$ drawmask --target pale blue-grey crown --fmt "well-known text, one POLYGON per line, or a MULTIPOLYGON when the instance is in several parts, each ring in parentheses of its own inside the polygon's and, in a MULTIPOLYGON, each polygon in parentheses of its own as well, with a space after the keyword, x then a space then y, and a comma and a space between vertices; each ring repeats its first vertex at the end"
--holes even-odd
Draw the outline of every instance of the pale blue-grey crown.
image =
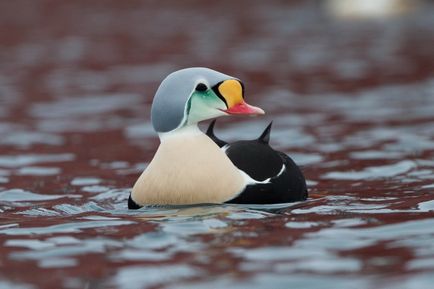
POLYGON ((151 120, 155 131, 160 132, 168 132, 178 127, 181 123, 184 117, 185 107, 187 102, 194 91, 196 86, 199 82, 203 82, 210 87, 212 87, 220 82, 229 79, 235 79, 232 77, 208 68, 198 67, 194 67, 176 71, 168 75, 161 83, 154 97, 151 110, 151 120))

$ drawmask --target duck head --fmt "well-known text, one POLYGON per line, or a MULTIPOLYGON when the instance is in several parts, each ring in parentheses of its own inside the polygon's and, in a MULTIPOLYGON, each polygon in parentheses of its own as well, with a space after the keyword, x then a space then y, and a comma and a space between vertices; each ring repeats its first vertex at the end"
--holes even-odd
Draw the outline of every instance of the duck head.
POLYGON ((160 85, 157 91, 152 104, 151 113, 152 124, 156 132, 161 133, 166 133, 187 126, 196 124, 201 121, 222 116, 233 115, 255 115, 264 114, 263 110, 257 107, 247 104, 244 100, 244 89, 243 85, 239 79, 224 74, 207 68, 197 67, 180 70, 172 73, 165 78, 160 85))

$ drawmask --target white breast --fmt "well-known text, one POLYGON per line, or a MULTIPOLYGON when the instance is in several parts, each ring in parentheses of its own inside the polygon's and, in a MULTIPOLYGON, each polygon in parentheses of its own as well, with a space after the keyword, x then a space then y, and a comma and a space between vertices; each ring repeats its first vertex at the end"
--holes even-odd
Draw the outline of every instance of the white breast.
POLYGON ((193 131, 189 130, 160 136, 162 141, 152 161, 136 182, 133 188, 132 195, 133 200, 140 205, 151 204, 186 204, 209 203, 220 203, 230 200, 243 190, 246 184, 244 178, 240 172, 232 163, 223 151, 209 138, 197 129, 193 131))

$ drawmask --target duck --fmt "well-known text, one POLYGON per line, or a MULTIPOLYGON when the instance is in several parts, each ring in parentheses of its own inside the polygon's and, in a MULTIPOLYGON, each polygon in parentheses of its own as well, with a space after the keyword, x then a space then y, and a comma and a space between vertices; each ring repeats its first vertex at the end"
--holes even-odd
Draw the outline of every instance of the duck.
POLYGON ((160 144, 151 161, 135 182, 128 199, 128 209, 136 209, 151 205, 186 205, 236 203, 245 204, 263 204, 291 202, 305 200, 307 196, 305 180, 301 171, 288 156, 271 148, 268 143, 271 129, 270 124, 257 140, 249 141, 240 141, 229 144, 217 138, 213 131, 215 123, 213 121, 205 134, 197 127, 200 122, 224 116, 257 116, 266 113, 261 108, 248 104, 244 99, 244 84, 239 79, 205 67, 190 67, 173 72, 163 79, 155 94, 151 107, 151 123, 160 140, 160 144))

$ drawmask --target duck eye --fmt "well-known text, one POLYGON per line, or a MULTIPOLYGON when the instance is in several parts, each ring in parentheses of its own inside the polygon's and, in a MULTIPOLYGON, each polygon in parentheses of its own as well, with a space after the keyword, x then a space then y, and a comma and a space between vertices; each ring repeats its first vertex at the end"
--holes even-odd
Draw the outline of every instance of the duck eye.
POLYGON ((207 90, 208 90, 208 89, 207 85, 203 84, 204 83, 199 83, 198 85, 197 83, 196 89, 195 87, 196 91, 198 91, 203 92, 207 90))

